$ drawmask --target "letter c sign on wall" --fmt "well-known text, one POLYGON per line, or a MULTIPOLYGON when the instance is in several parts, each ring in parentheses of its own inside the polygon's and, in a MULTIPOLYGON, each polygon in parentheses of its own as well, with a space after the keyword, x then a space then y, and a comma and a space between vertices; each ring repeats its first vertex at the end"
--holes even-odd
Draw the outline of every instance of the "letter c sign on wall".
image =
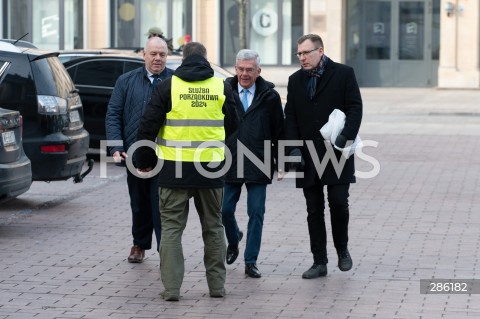
POLYGON ((278 27, 278 16, 276 12, 271 9, 264 8, 256 12, 252 18, 252 26, 255 31, 259 34, 263 36, 268 36, 273 34, 277 31, 278 27))

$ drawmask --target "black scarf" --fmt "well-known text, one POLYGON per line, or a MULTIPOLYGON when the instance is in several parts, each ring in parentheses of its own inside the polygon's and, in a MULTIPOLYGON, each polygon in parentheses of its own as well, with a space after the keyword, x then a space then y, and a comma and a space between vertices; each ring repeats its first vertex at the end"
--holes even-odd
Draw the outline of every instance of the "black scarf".
POLYGON ((308 70, 303 69, 303 71, 309 78, 309 80, 307 86, 307 98, 311 101, 312 101, 315 95, 315 91, 317 86, 317 79, 321 78, 325 70, 325 68, 329 60, 329 58, 324 54, 323 54, 320 61, 318 66, 316 68, 308 70))

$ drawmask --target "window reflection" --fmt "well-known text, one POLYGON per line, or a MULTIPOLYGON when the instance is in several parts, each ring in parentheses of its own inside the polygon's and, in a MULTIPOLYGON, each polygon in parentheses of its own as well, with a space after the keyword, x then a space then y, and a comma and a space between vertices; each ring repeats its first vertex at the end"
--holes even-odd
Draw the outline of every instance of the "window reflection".
POLYGON ((76 49, 83 48, 83 0, 65 0, 64 7, 64 49, 76 49))
POLYGON ((433 5, 432 30, 432 60, 439 60, 440 44, 440 0, 435 0, 433 1, 433 5))
POLYGON ((390 24, 391 18, 391 3, 385 2, 368 2, 366 10, 367 31, 366 38, 366 59, 390 59, 391 51, 390 43, 391 37, 391 28, 390 24))
POLYGON ((143 47, 147 38, 146 34, 150 28, 155 27, 159 28, 166 39, 171 39, 173 49, 178 49, 183 43, 184 35, 192 33, 192 0, 113 0, 112 10, 114 14, 114 47, 133 48, 143 47))
MULTIPOLYGON (((8 13, 9 20, 9 38, 14 39, 19 39, 23 36, 30 31, 28 20, 30 18, 28 15, 29 12, 28 7, 30 1, 26 0, 9 0, 9 15, 8 13), (15 25, 15 27, 12 26, 15 25)), ((32 34, 28 34, 23 40, 32 41, 32 34)))
POLYGON ((404 60, 423 60, 424 36, 424 29, 425 27, 424 22, 425 18, 424 13, 424 2, 401 2, 399 8, 399 59, 404 60))
MULTIPOLYGON (((294 54, 296 51, 296 41, 303 33, 303 1, 281 0, 259 0, 249 2, 247 8, 245 24, 246 26, 246 39, 247 47, 257 51, 261 57, 262 65, 290 65, 298 62, 294 54)), ((234 65, 236 53, 240 50, 240 11, 238 1, 234 0, 226 0, 222 2, 222 23, 224 27, 222 30, 222 56, 223 64, 230 65, 234 65)))
POLYGON ((33 8, 32 13, 33 11, 33 42, 37 46, 47 50, 53 50, 58 49, 59 39, 60 39, 59 24, 60 19, 59 14, 59 0, 39 0, 32 3, 33 8))

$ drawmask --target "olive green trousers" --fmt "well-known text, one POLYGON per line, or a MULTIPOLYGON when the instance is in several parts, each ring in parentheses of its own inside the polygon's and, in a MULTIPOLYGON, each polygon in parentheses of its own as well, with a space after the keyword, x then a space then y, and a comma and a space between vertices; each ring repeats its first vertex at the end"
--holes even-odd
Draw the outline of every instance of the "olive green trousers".
POLYGON ((210 292, 224 289, 226 274, 225 260, 226 254, 226 245, 224 231, 221 216, 221 207, 223 199, 223 188, 167 188, 161 187, 159 192, 160 196, 160 211, 162 230, 160 246, 160 267, 161 279, 166 292, 178 295, 184 276, 185 268, 182 244, 182 235, 187 223, 189 210, 189 200, 193 197, 195 206, 200 220, 204 245, 204 262, 207 282, 210 292))

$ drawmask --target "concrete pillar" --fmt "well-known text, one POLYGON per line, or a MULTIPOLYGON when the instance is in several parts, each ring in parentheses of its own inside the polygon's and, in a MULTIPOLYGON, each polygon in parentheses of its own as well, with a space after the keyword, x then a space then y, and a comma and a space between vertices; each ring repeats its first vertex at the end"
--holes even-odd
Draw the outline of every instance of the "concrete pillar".
POLYGON ((438 88, 480 88, 480 19, 480 5, 478 0, 441 0, 440 56, 438 75, 438 88), (453 11, 447 15, 446 6, 452 7, 453 11))
POLYGON ((85 22, 88 26, 87 31, 87 48, 104 48, 110 46, 109 31, 110 31, 109 6, 109 0, 88 0, 86 7, 87 12, 86 16, 87 18, 85 22))
POLYGON ((219 56, 220 32, 221 28, 220 21, 220 5, 219 0, 198 0, 196 10, 198 15, 197 18, 197 25, 193 27, 196 28, 195 34, 197 38, 191 39, 196 42, 201 42, 207 49, 208 59, 212 62, 218 63, 220 59, 219 56))

